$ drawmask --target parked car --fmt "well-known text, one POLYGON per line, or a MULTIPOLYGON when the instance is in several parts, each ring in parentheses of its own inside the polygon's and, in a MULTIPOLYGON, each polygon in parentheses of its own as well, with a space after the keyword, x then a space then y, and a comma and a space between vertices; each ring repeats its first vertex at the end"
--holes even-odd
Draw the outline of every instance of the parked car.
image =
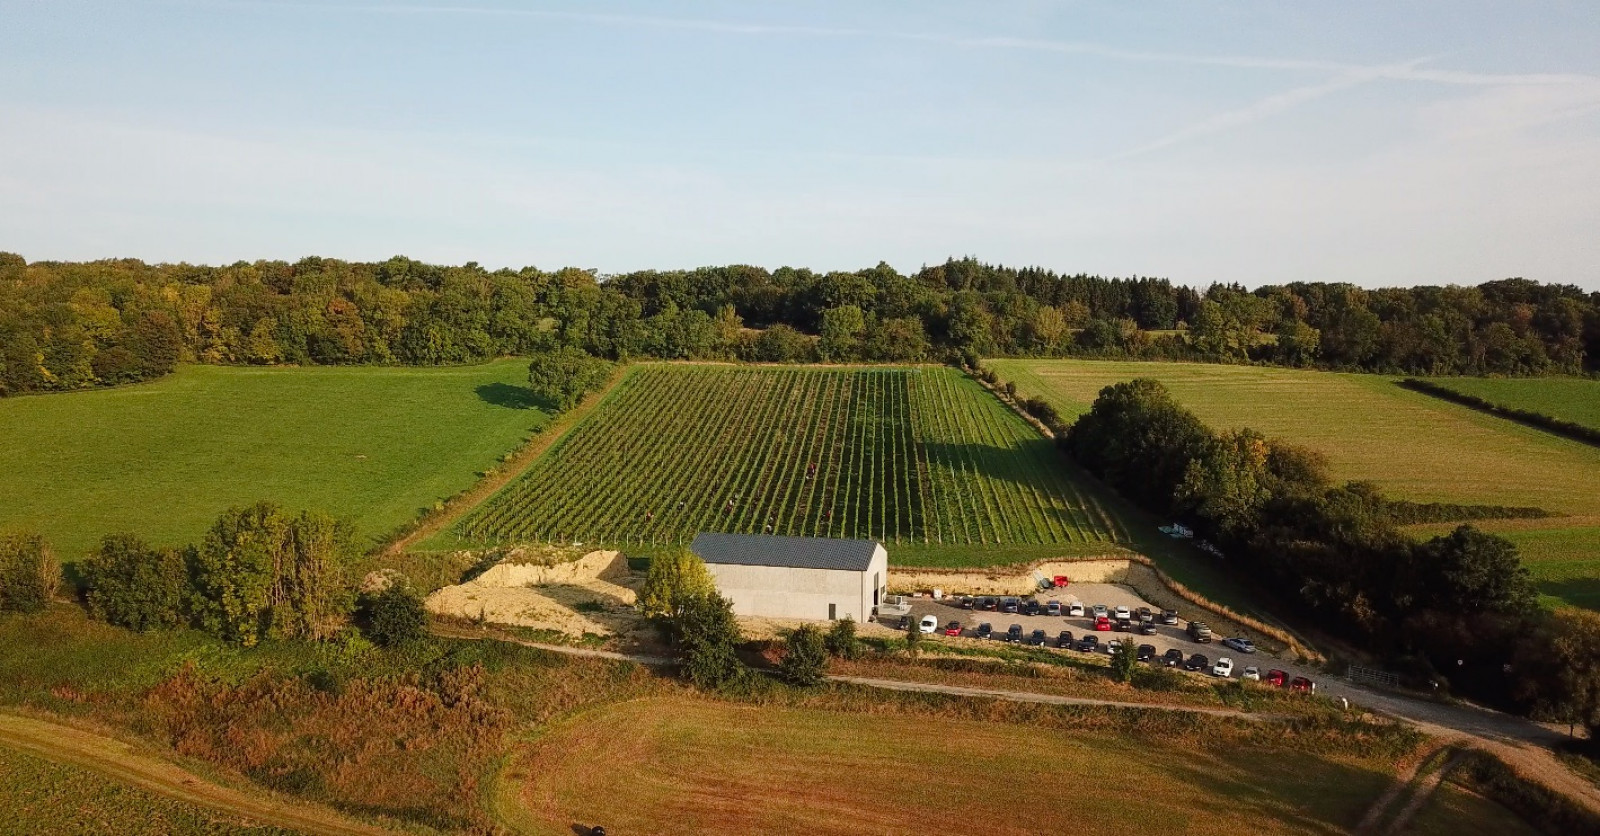
POLYGON ((1212 667, 1211 671, 1213 675, 1218 677, 1227 678, 1232 675, 1234 664, 1233 660, 1229 657, 1220 657, 1212 667))
POLYGON ((1241 673, 1241 680, 1259 681, 1262 678, 1258 667, 1252 666, 1246 666, 1241 673))
POLYGON ((1048 641, 1047 632, 1043 629, 1035 629, 1030 634, 1026 644, 1033 646, 1043 647, 1047 645, 1048 641))
POLYGON ((1090 614, 1094 619, 1109 618, 1109 611, 1103 604, 1096 604, 1091 609, 1090 614))
POLYGON ((1072 632, 1067 630, 1061 630, 1054 645, 1056 648, 1069 649, 1073 646, 1074 640, 1072 632))
POLYGON ((1119 639, 1111 639, 1105 646, 1105 652, 1109 655, 1114 655, 1120 648, 1123 642, 1119 639))
POLYGON ((1092 653, 1097 651, 1099 646, 1099 641, 1098 637, 1092 634, 1087 634, 1078 640, 1077 651, 1092 653))
POLYGON ((1114 631, 1127 632, 1133 630, 1134 621, 1124 620, 1117 619, 1112 621, 1114 631))
POLYGON ((975 637, 981 639, 988 639, 992 637, 993 631, 992 624, 985 622, 979 625, 975 633, 975 637))
POLYGON ((1173 648, 1166 651, 1162 658, 1163 665, 1167 667, 1180 667, 1184 660, 1184 655, 1181 649, 1173 648))
POLYGON ((1252 641, 1247 638, 1241 637, 1230 637, 1222 640, 1222 645, 1236 651, 1246 654, 1252 654, 1256 652, 1256 648, 1252 641))
POLYGON ((1021 643, 1023 636, 1023 627, 1019 624, 1012 624, 1008 629, 1005 637, 1005 641, 1013 643, 1021 643))
POLYGON ((1175 626, 1178 622, 1178 616, 1175 610, 1168 609, 1161 612, 1160 617, 1160 623, 1164 625, 1175 626))
POLYGON ((1113 611, 1112 617, 1116 620, 1121 621, 1128 621, 1132 619, 1132 611, 1126 606, 1117 606, 1113 611))
POLYGON ((1019 612, 1021 604, 1020 599, 1013 596, 1007 596, 1002 598, 1000 608, 1002 612, 1014 614, 1019 612))
POLYGON ((1280 687, 1286 687, 1288 680, 1288 674, 1284 671, 1276 669, 1270 669, 1265 676, 1264 681, 1270 685, 1280 687))
POLYGON ((1142 635, 1156 635, 1158 632, 1156 625, 1148 622, 1141 622, 1138 627, 1138 632, 1142 635))
POLYGON ((919 631, 924 634, 931 634, 935 632, 939 629, 939 622, 936 616, 930 614, 922 617, 919 623, 919 631))
POLYGON ((1067 607, 1067 615, 1070 617, 1083 617, 1085 614, 1085 607, 1080 601, 1071 601, 1067 607))
POLYGON ((1135 612, 1135 616, 1138 621, 1143 624, 1153 624, 1155 619, 1155 613, 1148 607, 1141 606, 1135 612))
POLYGON ((985 611, 996 611, 998 607, 998 599, 990 596, 984 596, 978 599, 977 609, 985 611))
POLYGON ((1203 622, 1191 621, 1186 629, 1186 631, 1191 640, 1201 643, 1208 643, 1212 641, 1213 635, 1211 628, 1203 622))
POLYGON ((962 626, 960 621, 952 620, 946 626, 945 631, 945 635, 959 637, 962 633, 962 626))
POLYGON ((1207 669, 1210 665, 1209 659, 1204 655, 1197 653, 1190 656, 1184 664, 1184 669, 1188 671, 1199 671, 1207 669))
POLYGON ((1100 616, 1095 619, 1094 628, 1095 631, 1110 631, 1112 627, 1110 620, 1104 616, 1100 616))
POLYGON ((959 602, 960 608, 966 610, 975 610, 976 600, 973 596, 962 596, 959 602))
POLYGON ((1290 681, 1288 688, 1294 691, 1308 693, 1315 693, 1315 683, 1306 677, 1296 677, 1290 681))
POLYGON ((1042 612, 1043 608, 1039 601, 1030 598, 1023 606, 1023 614, 1030 616, 1037 616, 1042 612))
POLYGON ((1052 579, 1052 584, 1054 588, 1065 588, 1070 584, 1070 580, 1068 576, 1062 575, 1055 575, 1052 579))
POLYGON ((1050 600, 1045 606, 1045 614, 1052 617, 1062 615, 1062 606, 1060 602, 1056 600, 1050 600))
POLYGON ((1142 662, 1151 662, 1155 657, 1156 649, 1153 645, 1147 644, 1140 644, 1137 649, 1137 661, 1142 662))

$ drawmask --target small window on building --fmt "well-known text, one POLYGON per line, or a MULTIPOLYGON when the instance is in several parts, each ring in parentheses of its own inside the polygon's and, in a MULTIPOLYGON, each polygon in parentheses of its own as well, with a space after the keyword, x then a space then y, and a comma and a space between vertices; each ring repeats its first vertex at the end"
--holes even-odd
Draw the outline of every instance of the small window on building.
POLYGON ((837 619, 837 603, 830 603, 828 611, 828 619, 832 621, 837 619))

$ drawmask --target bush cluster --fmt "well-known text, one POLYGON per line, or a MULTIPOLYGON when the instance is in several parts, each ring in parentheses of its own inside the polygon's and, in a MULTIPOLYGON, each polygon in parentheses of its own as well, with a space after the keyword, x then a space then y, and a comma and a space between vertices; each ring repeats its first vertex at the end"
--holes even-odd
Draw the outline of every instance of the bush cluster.
POLYGON ((270 502, 226 510, 199 543, 179 549, 151 547, 132 534, 108 535, 80 566, 86 602, 93 616, 138 631, 190 624, 231 642, 249 646, 263 638, 324 639, 342 629, 352 605, 344 570, 357 549, 350 528, 325 514, 306 512, 293 516, 270 502))

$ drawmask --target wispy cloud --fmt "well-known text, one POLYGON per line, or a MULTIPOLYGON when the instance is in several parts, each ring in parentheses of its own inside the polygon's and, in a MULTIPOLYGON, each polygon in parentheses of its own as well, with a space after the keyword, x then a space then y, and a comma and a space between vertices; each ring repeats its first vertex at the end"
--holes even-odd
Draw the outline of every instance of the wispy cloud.
POLYGON ((1106 162, 1129 158, 1178 144, 1191 139, 1221 132, 1256 122, 1306 103, 1384 78, 1391 78, 1394 70, 1403 70, 1414 66, 1425 59, 1418 60, 1394 67, 1376 67, 1344 72, 1326 82, 1299 87, 1264 97, 1246 106, 1216 114, 1181 128, 1159 138, 1107 157, 1106 162))
POLYGON ((927 43, 967 49, 1013 50, 1089 56, 1129 62, 1271 70, 1327 72, 1368 80, 1384 79, 1470 86, 1545 85, 1600 83, 1600 76, 1565 73, 1483 73, 1419 67, 1420 60, 1399 64, 1373 65, 1325 60, 1238 55, 1211 55, 1141 50, 1089 42, 998 36, 974 36, 943 33, 876 30, 700 18, 550 10, 470 4, 361 4, 240 0, 229 5, 240 7, 409 15, 447 15, 557 20, 601 26, 670 29, 753 36, 879 39, 927 43))

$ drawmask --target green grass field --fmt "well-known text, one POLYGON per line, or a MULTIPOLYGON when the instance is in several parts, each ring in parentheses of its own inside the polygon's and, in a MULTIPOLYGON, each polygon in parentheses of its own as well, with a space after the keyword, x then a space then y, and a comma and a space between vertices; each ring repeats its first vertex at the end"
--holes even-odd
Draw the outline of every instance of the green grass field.
POLYGON ((574 824, 601 824, 618 833, 974 833, 1007 834, 1080 832, 1198 834, 1347 832, 1387 784, 1393 768, 1381 759, 1331 759, 1283 748, 1255 746, 1201 747, 1150 742, 1109 732, 1074 731, 940 717, 879 715, 807 708, 739 706, 687 698, 658 698, 627 702, 589 712, 541 737, 517 771, 532 778, 512 791, 530 831, 566 835, 574 824))
MULTIPOLYGON (((1246 426, 1322 451, 1329 457, 1335 478, 1373 480, 1394 497, 1414 500, 1541 507, 1566 517, 1541 520, 1485 522, 1480 527, 1505 534, 1518 543, 1543 593, 1553 601, 1600 609, 1600 460, 1600 449, 1401 388, 1388 377, 1259 367, 1147 362, 996 360, 989 363, 1001 378, 1016 383, 1023 394, 1043 396, 1068 418, 1085 412, 1103 386, 1143 376, 1164 382, 1178 400, 1216 429, 1246 426)), ((1417 534, 1436 533, 1446 527, 1416 527, 1417 534)))
POLYGON ((125 834, 132 836, 196 836, 200 834, 250 834, 264 836, 292 833, 278 828, 254 826, 245 820, 134 788, 81 768, 54 763, 0 746, 0 834, 20 836, 45 833, 102 834, 125 834))
POLYGON ((1430 378, 1429 382, 1506 407, 1536 412, 1600 430, 1600 380, 1580 378, 1452 378, 1430 378))
POLYGON ((0 526, 32 527, 44 533, 66 562, 76 560, 106 533, 130 530, 157 543, 177 545, 197 539, 226 507, 268 498, 294 508, 320 509, 353 520, 363 537, 377 538, 408 522, 423 508, 462 489, 549 419, 527 402, 525 362, 509 360, 479 366, 439 368, 336 367, 267 369, 188 366, 161 381, 111 390, 0 399, 0 526))
POLYGON ((458 524, 455 532, 468 542, 577 542, 635 547, 688 542, 700 530, 879 539, 886 544, 957 549, 1017 546, 1069 554, 1108 551, 1126 532, 1079 477, 1074 478, 1048 441, 972 380, 949 368, 865 369, 647 365, 634 368, 600 405, 521 476, 458 524))

